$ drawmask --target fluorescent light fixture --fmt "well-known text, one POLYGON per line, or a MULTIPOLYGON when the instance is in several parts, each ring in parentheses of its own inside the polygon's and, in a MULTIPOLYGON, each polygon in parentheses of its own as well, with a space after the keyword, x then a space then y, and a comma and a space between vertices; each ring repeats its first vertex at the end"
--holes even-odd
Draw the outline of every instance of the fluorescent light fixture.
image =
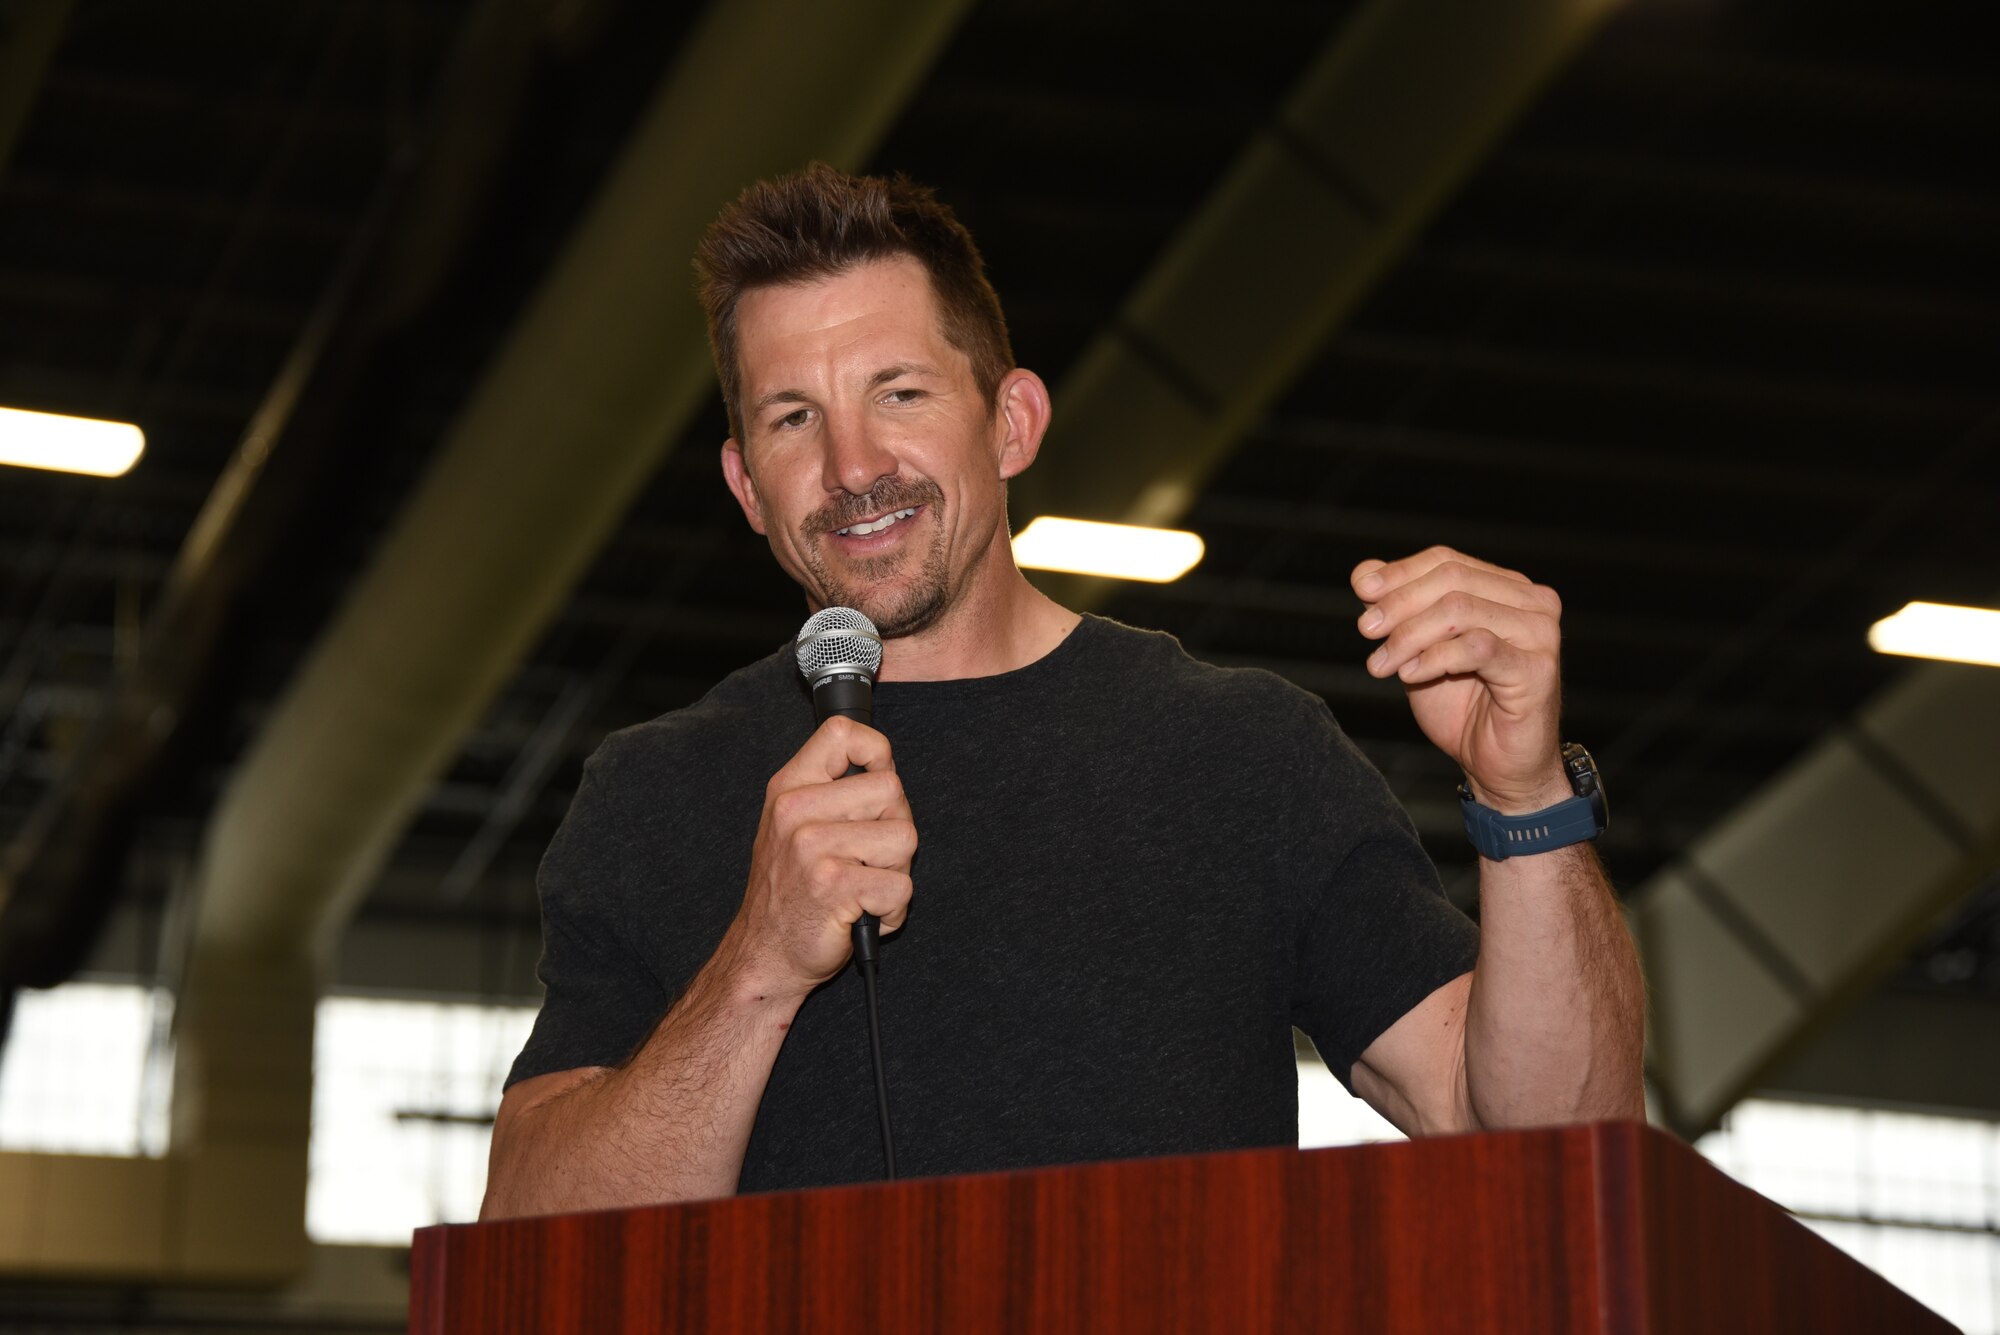
POLYGON ((1877 652, 2000 667, 2000 610, 1911 601, 1896 613, 1875 623, 1868 632, 1869 645, 1877 652))
POLYGON ((114 477, 126 473, 137 461, 144 450, 144 435, 136 425, 0 407, 0 464, 114 477))
POLYGON ((1191 532, 1045 516, 1038 517, 1012 539, 1015 558, 1020 567, 1161 583, 1179 579, 1201 559, 1204 551, 1203 539, 1191 532))

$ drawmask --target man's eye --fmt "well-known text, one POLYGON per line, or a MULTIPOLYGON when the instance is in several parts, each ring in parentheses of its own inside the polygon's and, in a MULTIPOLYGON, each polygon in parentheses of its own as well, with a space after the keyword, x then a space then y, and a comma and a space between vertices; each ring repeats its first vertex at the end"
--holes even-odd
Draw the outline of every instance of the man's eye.
POLYGON ((775 425, 780 428, 790 429, 804 426, 809 419, 810 413, 808 409, 801 408, 778 419, 775 425))
POLYGON ((924 391, 911 388, 890 390, 885 397, 892 402, 901 403, 910 403, 916 401, 924 396, 924 391))

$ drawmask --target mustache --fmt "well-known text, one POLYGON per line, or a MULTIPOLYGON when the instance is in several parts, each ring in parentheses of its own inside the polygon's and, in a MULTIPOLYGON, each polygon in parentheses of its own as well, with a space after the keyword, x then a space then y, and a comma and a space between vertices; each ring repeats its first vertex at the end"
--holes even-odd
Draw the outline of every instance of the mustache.
POLYGON ((807 517, 802 526, 808 534, 830 533, 887 512, 921 506, 942 506, 943 498, 939 485, 928 479, 904 479, 899 477, 883 479, 866 494, 858 496, 844 494, 831 500, 807 517))

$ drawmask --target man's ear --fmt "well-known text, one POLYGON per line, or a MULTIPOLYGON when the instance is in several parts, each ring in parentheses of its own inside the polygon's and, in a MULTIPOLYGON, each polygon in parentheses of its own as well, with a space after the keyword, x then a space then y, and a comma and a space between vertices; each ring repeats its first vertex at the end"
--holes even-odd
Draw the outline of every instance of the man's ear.
POLYGON ((999 477, 1004 481, 1025 471, 1034 461, 1052 416, 1050 395, 1044 382, 1033 371, 1017 368, 1002 379, 996 395, 996 407, 1000 432, 998 459, 999 477))
POLYGON ((760 535, 765 535, 766 531, 756 487, 748 469, 740 443, 731 437, 721 446, 721 463, 727 485, 737 500, 751 528, 760 535))

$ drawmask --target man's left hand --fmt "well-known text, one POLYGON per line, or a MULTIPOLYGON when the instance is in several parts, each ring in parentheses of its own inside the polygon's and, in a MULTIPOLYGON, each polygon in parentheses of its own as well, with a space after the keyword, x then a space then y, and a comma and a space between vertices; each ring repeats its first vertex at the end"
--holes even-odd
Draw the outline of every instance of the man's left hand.
POLYGON ((1559 754, 1561 601, 1553 590, 1516 573, 1439 546, 1395 562, 1365 560, 1352 571, 1351 584, 1366 605, 1358 623, 1365 637, 1383 641, 1366 663, 1370 675, 1403 681, 1417 722, 1427 737, 1462 767, 1476 799, 1509 815, 1540 810, 1571 795, 1559 754))

